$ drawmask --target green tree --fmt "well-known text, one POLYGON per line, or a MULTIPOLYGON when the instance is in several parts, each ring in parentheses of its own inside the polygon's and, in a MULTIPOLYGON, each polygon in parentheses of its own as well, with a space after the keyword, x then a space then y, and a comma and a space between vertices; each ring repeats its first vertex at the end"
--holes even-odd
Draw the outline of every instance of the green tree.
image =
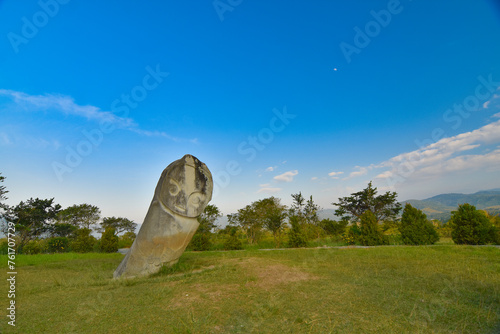
POLYGON ((127 232, 120 236, 119 237, 119 248, 127 248, 131 247, 136 237, 136 234, 133 232, 127 232))
POLYGON ((496 244, 500 244, 500 217, 497 213, 497 215, 493 215, 489 214, 487 210, 482 210, 482 211, 489 220, 492 225, 492 227, 490 233, 490 238, 492 243, 496 244))
POLYGON ((275 244, 275 247, 279 247, 281 242, 281 233, 286 224, 285 220, 287 216, 286 211, 286 206, 281 204, 279 198, 271 197, 258 201, 255 206, 258 211, 263 217, 263 224, 268 230, 272 232, 275 244))
POLYGON ((130 232, 134 233, 137 225, 136 223, 126 218, 120 217, 116 217, 112 216, 114 217, 107 217, 103 218, 101 223, 100 224, 101 227, 98 229, 101 233, 107 229, 105 228, 111 227, 115 229, 117 235, 118 235, 123 232, 130 232))
POLYGON ((230 225, 240 226, 242 230, 245 234, 247 238, 249 244, 257 243, 262 233, 263 222, 261 218, 255 210, 255 203, 250 204, 241 209, 239 209, 237 213, 228 215, 228 220, 230 225))
POLYGON ((62 237, 73 238, 76 236, 76 232, 79 228, 75 226, 70 224, 64 223, 54 223, 50 228, 50 234, 54 237, 62 237))
POLYGON ((338 202, 331 203, 339 208, 335 210, 335 214, 340 217, 353 221, 359 220, 365 211, 371 211, 374 215, 377 222, 388 220, 394 220, 401 210, 401 204, 396 200, 397 196, 397 192, 386 192, 385 194, 377 196, 377 188, 372 187, 372 182, 370 181, 367 188, 359 192, 352 193, 351 196, 340 198, 338 202))
POLYGON ((407 245, 418 245, 433 244, 440 239, 436 230, 425 214, 420 210, 407 203, 405 206, 399 227, 403 243, 407 245))
POLYGON ((289 217, 289 222, 291 226, 291 227, 288 233, 288 247, 294 247, 292 248, 302 247, 306 247, 307 245, 307 241, 305 236, 302 230, 302 226, 300 222, 300 218, 298 216, 294 215, 289 217))
MULTIPOLYGON (((7 235, 9 231, 8 230, 8 225, 6 218, 8 211, 8 207, 5 203, 1 203, 4 201, 9 198, 5 196, 8 192, 5 186, 1 185, 0 186, 0 230, 1 230, 3 234, 7 235)), ((4 182, 5 178, 5 177, 0 174, 0 184, 4 182)))
MULTIPOLYGON (((2 202, 9 198, 5 196, 8 192, 5 186, 1 185, 0 186, 0 209, 7 209, 7 206, 3 203, 2 202)), ((0 174, 0 183, 3 183, 5 179, 5 177, 0 174)))
POLYGON ((457 244, 464 244, 477 245, 486 244, 490 242, 495 242, 494 237, 495 229, 484 213, 476 209, 475 206, 466 203, 459 206, 457 211, 452 211, 452 215, 449 223, 452 228, 452 233, 451 233, 453 241, 457 244))
POLYGON ((320 234, 322 230, 320 224, 318 213, 320 209, 318 205, 314 203, 314 202, 312 194, 309 199, 306 203, 304 207, 304 215, 305 223, 311 225, 312 228, 316 230, 316 236, 319 240, 320 234))
POLYGON ((300 191, 299 193, 291 195, 293 200, 289 215, 292 216, 297 216, 298 218, 298 223, 301 224, 305 221, 305 214, 304 210, 306 203, 306 201, 300 191))
POLYGON ((82 204, 78 205, 74 205, 60 211, 58 218, 60 222, 65 223, 71 224, 80 228, 85 228, 92 229, 93 226, 97 224, 97 223, 100 218, 100 210, 97 206, 93 206, 89 204, 82 204))
POLYGON ((92 252, 97 241, 95 237, 91 235, 92 230, 88 228, 81 228, 76 231, 76 238, 72 241, 71 246, 72 251, 80 253, 85 253, 92 252))
POLYGON ((118 251, 118 242, 119 238, 116 234, 116 232, 115 228, 111 227, 107 227, 103 233, 102 233, 100 245, 101 251, 107 253, 113 253, 118 251))
POLYGON ((202 214, 199 215, 197 219, 199 223, 199 226, 190 243, 192 249, 196 251, 206 251, 210 249, 212 245, 212 231, 217 227, 216 222, 218 218, 222 216, 222 214, 218 207, 212 204, 208 204, 205 208, 202 214))
POLYGON ((360 228, 361 232, 360 239, 361 244, 367 246, 382 245, 387 243, 385 237, 382 232, 377 220, 376 216, 370 210, 366 210, 360 217, 360 228))
POLYGON ((212 233, 215 228, 217 227, 216 222, 218 218, 222 216, 221 212, 217 206, 212 204, 208 204, 205 208, 202 214, 199 215, 197 219, 200 224, 198 228, 197 232, 204 233, 212 233))
POLYGON ((20 238, 20 242, 18 246, 21 248, 29 241, 40 237, 45 233, 49 231, 52 223, 56 220, 57 215, 61 208, 59 204, 54 204, 54 198, 48 199, 31 198, 25 202, 21 201, 17 206, 9 208, 6 217, 7 221, 15 224, 16 233, 20 238))

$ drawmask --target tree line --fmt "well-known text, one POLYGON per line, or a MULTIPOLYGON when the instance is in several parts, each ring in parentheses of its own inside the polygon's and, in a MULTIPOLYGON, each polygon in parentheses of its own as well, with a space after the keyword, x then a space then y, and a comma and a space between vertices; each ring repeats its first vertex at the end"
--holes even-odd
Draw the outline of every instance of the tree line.
POLYGON ((282 204, 280 198, 271 197, 256 201, 240 209, 236 213, 228 215, 228 226, 219 229, 215 222, 222 215, 216 206, 209 205, 200 221, 200 228, 195 235, 190 246, 193 250, 217 249, 213 244, 218 242, 221 249, 242 249, 242 240, 249 246, 258 244, 268 236, 272 237, 274 247, 304 247, 310 245, 317 245, 319 240, 326 239, 350 245, 360 244, 368 246, 394 244, 417 245, 427 245, 436 243, 442 237, 451 237, 455 244, 500 244, 500 216, 491 216, 467 203, 460 205, 446 224, 429 220, 424 212, 407 203, 403 205, 397 201, 397 192, 388 192, 380 194, 370 181, 366 188, 349 196, 342 197, 331 204, 337 207, 334 219, 320 219, 318 213, 321 209, 314 201, 311 195, 307 200, 301 192, 291 195, 293 204, 289 207, 282 204))
MULTIPOLYGON (((442 237, 450 237, 457 244, 500 244, 500 217, 490 215, 467 203, 460 204, 447 223, 443 224, 437 221, 430 221, 422 211, 406 203, 404 207, 397 200, 397 192, 379 193, 370 181, 366 188, 331 203, 336 207, 334 218, 320 219, 318 214, 321 209, 314 201, 313 196, 305 197, 301 193, 291 194, 292 203, 289 207, 281 203, 281 199, 274 196, 255 201, 227 216, 229 225, 222 227, 217 225, 217 219, 223 215, 216 205, 210 203, 198 218, 200 225, 187 249, 199 251, 215 249, 234 249, 275 247, 300 247, 324 245, 379 245, 396 244, 417 245, 434 244, 442 237)), ((4 204, 7 191, 2 184, 0 188, 0 209, 2 213, 4 235, 8 222, 15 224, 19 252, 29 254, 40 252, 69 251, 83 252, 96 251, 115 251, 119 247, 130 247, 135 237, 136 223, 126 218, 118 217, 101 217, 99 207, 87 204, 74 205, 63 209, 51 199, 31 198, 11 207, 4 204), (91 233, 98 232, 102 234, 99 241, 91 233)), ((0 173, 0 184, 5 179, 0 173)))
MULTIPOLYGON (((73 205, 63 209, 60 204, 55 203, 54 198, 49 199, 31 198, 11 207, 4 203, 8 192, 4 186, 0 185, 1 232, 7 236, 9 223, 15 227, 17 253, 32 254, 44 252, 65 252, 69 251, 82 252, 100 251, 105 252, 116 252, 119 246, 130 246, 135 238, 136 223, 124 217, 101 217, 101 211, 97 206, 86 204, 73 205), (102 234, 99 240, 92 235, 94 231, 102 234)), ((6 178, 0 174, 0 184, 6 178)), ((2 244, 0 251, 6 247, 2 244)))

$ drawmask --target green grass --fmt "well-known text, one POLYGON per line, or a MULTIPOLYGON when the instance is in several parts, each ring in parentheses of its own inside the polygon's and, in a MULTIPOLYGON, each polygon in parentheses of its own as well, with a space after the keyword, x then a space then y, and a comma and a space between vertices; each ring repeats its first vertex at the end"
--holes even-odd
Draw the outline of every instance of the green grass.
MULTIPOLYGON (((151 277, 131 280, 111 280, 112 274, 123 256, 118 254, 70 254, 18 256, 17 295, 17 325, 15 329, 7 325, 7 318, 3 316, 0 325, 1 333, 496 333, 500 328, 500 249, 496 247, 444 246, 398 247, 299 249, 264 251, 186 252, 177 265, 151 277)), ((2 294, 2 309, 7 308, 6 292, 2 294)), ((1 256, 0 261, 7 262, 6 256, 1 256)), ((0 289, 9 290, 3 282, 0 289)))

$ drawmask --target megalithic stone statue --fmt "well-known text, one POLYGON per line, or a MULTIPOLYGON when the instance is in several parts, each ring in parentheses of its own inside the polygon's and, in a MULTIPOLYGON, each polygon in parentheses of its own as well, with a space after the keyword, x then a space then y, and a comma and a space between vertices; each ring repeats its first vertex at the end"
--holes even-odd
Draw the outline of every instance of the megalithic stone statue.
POLYGON ((170 164, 162 173, 156 188, 153 198, 146 216, 136 238, 128 252, 114 273, 114 278, 146 276, 150 274, 158 272, 163 264, 170 266, 177 262, 199 226, 197 218, 202 212, 212 197, 213 183, 212 176, 207 166, 192 155, 185 155, 184 157, 170 164))

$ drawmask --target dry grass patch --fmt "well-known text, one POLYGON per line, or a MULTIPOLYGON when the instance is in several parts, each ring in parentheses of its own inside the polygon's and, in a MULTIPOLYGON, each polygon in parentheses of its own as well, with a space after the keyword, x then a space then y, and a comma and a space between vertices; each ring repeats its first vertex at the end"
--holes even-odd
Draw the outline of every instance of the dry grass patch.
POLYGON ((287 266, 281 263, 270 263, 270 259, 256 258, 248 258, 238 263, 239 266, 246 271, 247 275, 250 275, 253 279, 246 283, 246 287, 256 287, 261 288, 267 291, 279 285, 284 285, 296 282, 314 280, 318 279, 318 277, 311 274, 292 267, 287 266))
POLYGON ((235 284, 223 284, 211 283, 209 284, 194 284, 189 286, 189 289, 184 289, 174 295, 168 308, 171 309, 183 308, 201 304, 216 305, 220 302, 225 300, 238 293, 241 285, 235 284))

